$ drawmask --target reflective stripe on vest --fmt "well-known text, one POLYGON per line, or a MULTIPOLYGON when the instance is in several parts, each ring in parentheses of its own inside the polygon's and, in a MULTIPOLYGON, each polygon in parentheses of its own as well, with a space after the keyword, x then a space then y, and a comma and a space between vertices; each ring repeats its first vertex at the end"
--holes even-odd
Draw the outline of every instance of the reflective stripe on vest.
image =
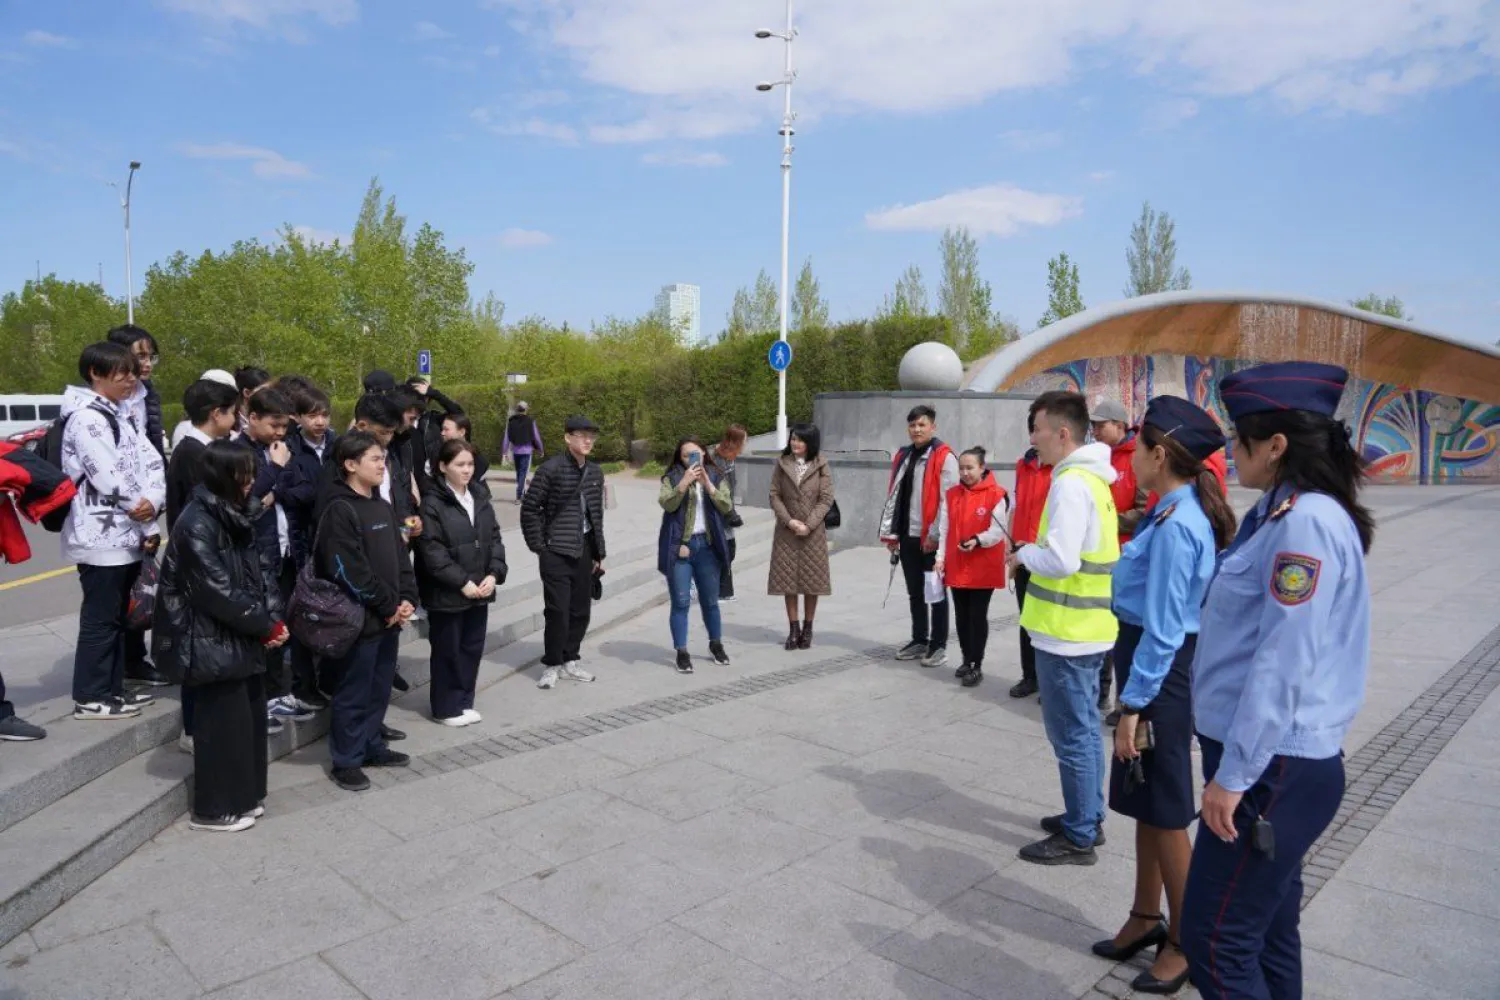
MULTIPOLYGON (((1076 468, 1067 468, 1057 475, 1079 477, 1088 488, 1099 522, 1097 548, 1082 553, 1080 570, 1062 580, 1033 574, 1028 585, 1020 625, 1027 630, 1068 642, 1091 643, 1112 643, 1118 635, 1118 623, 1111 610, 1111 573, 1120 556, 1117 512, 1108 486, 1098 477, 1076 468)), ((1039 527, 1039 544, 1045 546, 1050 522, 1051 502, 1044 508, 1039 527)))

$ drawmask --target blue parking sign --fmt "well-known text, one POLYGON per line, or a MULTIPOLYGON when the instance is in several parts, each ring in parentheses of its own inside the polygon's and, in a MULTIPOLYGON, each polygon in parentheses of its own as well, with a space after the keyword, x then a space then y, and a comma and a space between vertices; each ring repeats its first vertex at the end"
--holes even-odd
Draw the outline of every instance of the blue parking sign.
POLYGON ((770 348, 768 352, 768 362, 772 370, 779 373, 788 370, 792 360, 792 348, 788 342, 777 340, 770 348))
POLYGON ((419 350, 417 357, 417 363, 418 373, 422 375, 432 375, 432 352, 429 350, 419 350))

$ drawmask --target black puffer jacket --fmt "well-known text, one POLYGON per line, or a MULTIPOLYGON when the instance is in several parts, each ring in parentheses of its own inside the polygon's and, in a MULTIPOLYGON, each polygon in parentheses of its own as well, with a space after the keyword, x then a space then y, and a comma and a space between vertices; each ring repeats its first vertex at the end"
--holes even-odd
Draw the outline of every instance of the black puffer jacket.
POLYGON ((146 393, 144 400, 146 419, 146 435, 153 447, 165 458, 166 457, 163 412, 161 397, 149 380, 143 383, 146 393))
POLYGON ((506 556, 496 516, 488 493, 471 484, 470 493, 476 510, 473 522, 445 480, 433 480, 421 506, 423 532, 415 541, 418 564, 417 578, 422 606, 430 612, 461 612, 482 603, 493 602, 495 598, 472 600, 461 594, 465 583, 478 583, 492 574, 498 584, 503 584, 507 574, 506 556))
POLYGON ((525 495, 520 518, 524 539, 529 549, 534 552, 549 551, 572 559, 583 552, 584 539, 582 516, 586 503, 593 545, 593 558, 603 561, 606 553, 604 534, 604 479, 602 471, 596 463, 587 461, 581 466, 569 451, 546 460, 538 469, 525 495), (582 499, 580 503, 580 478, 582 499))
POLYGON ((244 678, 264 672, 263 641, 275 626, 266 604, 250 515, 199 486, 174 526, 161 566, 153 633, 153 656, 158 668, 172 678, 191 686, 244 678))

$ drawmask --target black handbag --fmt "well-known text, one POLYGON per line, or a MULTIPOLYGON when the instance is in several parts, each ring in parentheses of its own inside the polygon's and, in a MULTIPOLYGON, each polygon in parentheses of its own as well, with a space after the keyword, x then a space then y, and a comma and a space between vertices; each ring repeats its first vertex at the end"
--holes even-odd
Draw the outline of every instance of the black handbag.
POLYGON ((299 573, 287 606, 286 623, 293 636, 314 654, 336 660, 348 653, 362 634, 366 617, 365 607, 355 601, 342 584, 320 578, 315 571, 317 544, 321 531, 321 520, 313 540, 312 552, 299 573))
POLYGON ((828 529, 836 529, 840 527, 842 522, 840 507, 835 499, 831 505, 824 518, 824 526, 828 529))

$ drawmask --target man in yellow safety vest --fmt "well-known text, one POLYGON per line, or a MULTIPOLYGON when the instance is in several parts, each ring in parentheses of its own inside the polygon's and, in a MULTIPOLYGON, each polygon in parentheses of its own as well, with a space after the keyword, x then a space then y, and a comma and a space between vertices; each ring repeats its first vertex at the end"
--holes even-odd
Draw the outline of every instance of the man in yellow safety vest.
POLYGON ((1034 647, 1045 729, 1058 761, 1065 811, 1040 822, 1049 837, 1020 849, 1021 859, 1037 864, 1095 864, 1095 845, 1103 843, 1105 765, 1099 705, 1101 664, 1117 638, 1118 624, 1111 610, 1111 572, 1120 555, 1117 514, 1109 488, 1116 478, 1108 445, 1087 442, 1090 415, 1083 395, 1055 390, 1040 395, 1031 407, 1034 428, 1029 438, 1042 463, 1053 466, 1053 476, 1035 544, 1023 545, 1011 557, 1011 566, 1023 566, 1031 575, 1019 625, 1029 633, 1034 647))

